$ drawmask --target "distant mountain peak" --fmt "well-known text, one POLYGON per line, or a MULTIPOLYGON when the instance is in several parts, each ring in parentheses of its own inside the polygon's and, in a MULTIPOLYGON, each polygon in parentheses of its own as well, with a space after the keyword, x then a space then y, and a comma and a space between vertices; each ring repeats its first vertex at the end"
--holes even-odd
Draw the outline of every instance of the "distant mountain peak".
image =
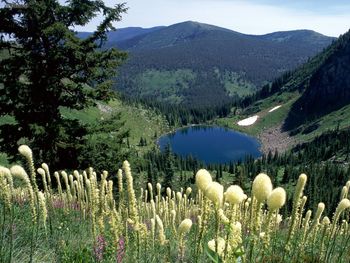
POLYGON ((260 37, 270 40, 278 42, 295 41, 296 39, 299 41, 310 42, 326 40, 329 37, 315 31, 306 29, 299 29, 297 30, 283 31, 279 31, 259 36, 260 37))
POLYGON ((182 27, 195 28, 203 30, 217 30, 231 32, 235 32, 235 31, 225 28, 209 24, 195 21, 188 20, 190 21, 186 21, 174 24, 169 26, 170 27, 182 27))

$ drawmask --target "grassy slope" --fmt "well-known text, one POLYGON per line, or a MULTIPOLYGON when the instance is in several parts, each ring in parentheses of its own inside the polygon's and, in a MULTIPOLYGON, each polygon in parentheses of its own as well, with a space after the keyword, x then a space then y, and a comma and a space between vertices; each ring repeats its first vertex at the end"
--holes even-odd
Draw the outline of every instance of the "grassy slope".
MULTIPOLYGON (((99 104, 99 107, 91 107, 80 111, 65 109, 61 109, 62 115, 67 118, 78 119, 85 124, 97 124, 101 118, 108 118, 112 112, 121 112, 122 120, 126 122, 124 128, 130 130, 130 136, 129 140, 131 148, 136 148, 138 152, 142 153, 152 149, 156 144, 155 134, 159 135, 170 130, 166 123, 165 119, 153 111, 145 109, 146 108, 127 105, 119 100, 114 100, 106 104, 99 104), (138 146, 141 137, 147 140, 147 146, 142 147, 138 146)), ((9 165, 6 154, 0 152, 0 165, 9 165)), ((0 124, 13 122, 13 118, 6 116, 0 118, 0 124)))
POLYGON ((340 129, 349 128, 350 126, 350 105, 348 105, 336 111, 334 111, 329 114, 324 116, 318 120, 314 122, 318 124, 319 125, 318 129, 310 133, 306 134, 304 134, 300 133, 296 135, 297 138, 302 141, 308 141, 321 134, 329 130, 333 130, 339 126, 340 129))
POLYGON ((181 103, 183 99, 183 94, 189 87, 189 83, 194 81, 196 74, 192 70, 188 69, 180 69, 172 71, 148 70, 144 72, 137 75, 135 79, 137 88, 137 93, 140 93, 140 97, 153 97, 156 95, 158 99, 162 99, 162 100, 177 104, 181 103))
POLYGON ((281 95, 275 95, 265 100, 259 101, 244 111, 238 114, 234 115, 233 114, 225 118, 220 118, 214 121, 214 124, 227 127, 236 130, 255 136, 259 135, 264 129, 280 125, 282 123, 294 101, 297 99, 298 95, 297 93, 284 93, 281 95), (237 122, 245 118, 249 117, 255 115, 259 115, 259 118, 254 125, 244 127, 237 125, 237 122), (278 105, 282 105, 282 107, 270 113, 268 113, 269 110, 278 105))
MULTIPOLYGON (((231 115, 225 118, 220 118, 211 123, 227 127, 239 131, 255 136, 260 136, 267 129, 282 125, 293 103, 299 98, 300 94, 297 92, 285 92, 278 95, 274 95, 264 100, 257 102, 242 112, 235 115, 231 115), (254 125, 244 127, 236 125, 238 121, 253 115, 259 115, 259 118, 254 125), (282 105, 282 107, 270 113, 267 111, 278 105, 282 105)), ((344 107, 310 123, 305 124, 301 127, 300 132, 294 135, 293 136, 296 142, 305 142, 310 141, 319 135, 329 130, 332 130, 338 127, 342 129, 350 127, 350 104, 344 107), (307 132, 308 128, 317 125, 317 129, 307 132)))
POLYGON ((153 111, 145 109, 144 107, 140 106, 139 107, 128 105, 119 100, 114 100, 106 104, 99 104, 98 107, 88 108, 84 110, 80 111, 64 109, 61 111, 64 117, 78 119, 86 124, 96 124, 102 118, 108 118, 112 112, 118 113, 121 112, 122 119, 125 123, 124 128, 130 130, 130 136, 129 140, 131 147, 135 147, 142 152, 152 149, 156 145, 155 134, 159 135, 170 130, 166 123, 165 119, 153 111), (140 147, 138 146, 141 136, 148 142, 147 146, 140 147))
MULTIPOLYGON (((162 70, 150 69, 140 73, 136 74, 132 82, 134 83, 125 91, 130 95, 136 94, 141 97, 148 98, 155 98, 159 101, 174 104, 179 104, 185 100, 189 96, 196 96, 196 94, 192 94, 193 91, 189 91, 189 89, 193 88, 195 82, 205 81, 194 70, 182 68, 184 69, 162 70)), ((213 68, 218 81, 220 81, 229 96, 236 96, 243 97, 251 94, 256 90, 256 86, 252 83, 246 80, 244 74, 230 71, 221 71, 217 68, 213 68)), ((203 82, 202 86, 205 86, 203 82)), ((206 92, 201 90, 200 92, 206 92)))

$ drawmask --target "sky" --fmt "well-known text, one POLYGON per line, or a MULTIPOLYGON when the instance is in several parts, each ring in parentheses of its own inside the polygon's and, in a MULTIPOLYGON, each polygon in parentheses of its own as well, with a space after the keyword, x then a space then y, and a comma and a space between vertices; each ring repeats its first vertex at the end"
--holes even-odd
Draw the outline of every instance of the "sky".
MULTIPOLYGON (((329 36, 338 36, 349 30, 350 26, 350 0, 239 0, 125 0, 127 7, 129 7, 127 14, 124 14, 121 22, 115 23, 115 27, 119 28, 135 26, 147 28, 155 26, 166 26, 177 23, 190 20, 219 26, 243 33, 250 34, 263 34, 278 31, 301 29, 308 29, 316 31, 329 36)), ((92 31, 98 22, 98 19, 85 26, 84 31, 92 31)), ((105 0, 106 5, 112 6, 123 1, 105 0)))

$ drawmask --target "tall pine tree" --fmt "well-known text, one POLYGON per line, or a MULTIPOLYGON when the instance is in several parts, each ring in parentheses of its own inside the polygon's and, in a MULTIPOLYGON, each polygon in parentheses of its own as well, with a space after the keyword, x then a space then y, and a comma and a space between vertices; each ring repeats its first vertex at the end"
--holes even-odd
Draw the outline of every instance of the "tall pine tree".
POLYGON ((77 121, 65 119, 60 112, 61 107, 73 109, 81 109, 87 106, 93 105, 95 100, 109 100, 112 96, 111 87, 114 83, 111 79, 116 73, 116 68, 126 59, 126 54, 115 49, 100 49, 107 38, 106 32, 114 29, 112 23, 121 19, 121 14, 126 11, 125 4, 118 4, 114 7, 107 7, 103 1, 69 0, 63 4, 55 0, 21 0, 9 1, 1 0, 2 4, 0 10, 0 49, 2 56, 0 60, 0 115, 12 116, 16 121, 0 126, 0 136, 2 140, 0 150, 14 156, 16 152, 18 144, 25 143, 30 145, 38 161, 48 161, 56 168, 76 165, 80 149, 84 148, 84 140, 87 130, 77 121), (97 30, 85 39, 78 38, 74 29, 78 26, 84 26, 92 19, 98 15, 102 17, 102 22, 97 26, 97 30))

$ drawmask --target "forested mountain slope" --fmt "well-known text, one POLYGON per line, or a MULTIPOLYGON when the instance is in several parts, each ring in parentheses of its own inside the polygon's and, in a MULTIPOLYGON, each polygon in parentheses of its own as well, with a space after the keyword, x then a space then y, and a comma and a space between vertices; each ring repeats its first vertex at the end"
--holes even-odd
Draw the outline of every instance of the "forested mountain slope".
POLYGON ((308 82, 305 83, 305 90, 300 98, 293 105, 285 124, 285 128, 289 130, 293 129, 306 122, 313 121, 331 112, 339 109, 349 104, 350 102, 350 30, 349 32, 340 37, 337 42, 332 45, 327 51, 327 55, 324 61, 310 76, 308 82))
POLYGON ((243 34, 227 29, 200 23, 189 21, 161 28, 157 28, 151 32, 139 34, 132 38, 125 39, 120 41, 110 40, 106 45, 118 47, 129 52, 128 62, 122 66, 118 79, 117 89, 130 96, 149 99, 174 104, 181 104, 188 107, 212 107, 224 103, 234 97, 246 96, 280 75, 284 72, 293 69, 306 61, 331 43, 335 39, 307 30, 300 30, 274 33, 260 36, 243 34))
POLYGON ((241 101, 239 106, 243 109, 240 114, 231 118, 227 118, 220 121, 225 123, 256 114, 260 117, 254 125, 247 127, 240 127, 234 124, 229 126, 249 133, 258 134, 266 133, 267 129, 274 128, 278 129, 282 125, 282 131, 286 131, 291 135, 296 137, 298 142, 308 141, 322 134, 331 130, 346 129, 350 129, 350 31, 340 37, 328 47, 304 64, 295 70, 276 79, 270 84, 265 86, 259 91, 253 95, 248 97, 241 101), (278 105, 282 107, 274 112, 269 113, 269 110, 278 105))

